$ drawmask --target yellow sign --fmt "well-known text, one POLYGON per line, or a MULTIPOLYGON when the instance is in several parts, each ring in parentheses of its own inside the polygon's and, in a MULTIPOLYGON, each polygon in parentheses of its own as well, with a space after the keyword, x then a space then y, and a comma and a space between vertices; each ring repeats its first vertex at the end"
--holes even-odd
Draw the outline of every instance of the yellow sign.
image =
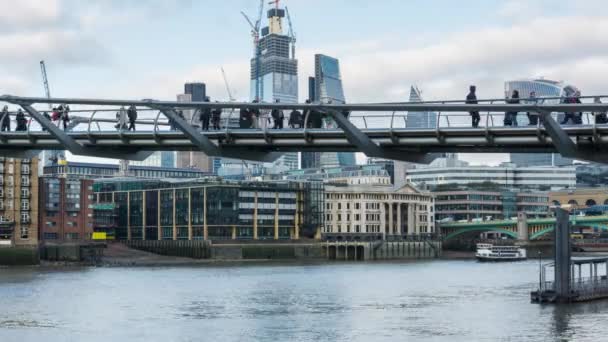
POLYGON ((106 232, 93 232, 92 238, 94 239, 92 240, 106 240, 107 236, 106 232))

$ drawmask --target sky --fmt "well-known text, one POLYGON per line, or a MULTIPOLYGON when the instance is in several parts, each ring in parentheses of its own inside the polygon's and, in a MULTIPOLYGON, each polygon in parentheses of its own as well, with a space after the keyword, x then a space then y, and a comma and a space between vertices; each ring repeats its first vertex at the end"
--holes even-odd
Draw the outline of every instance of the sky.
MULTIPOLYGON (((406 101, 413 83, 421 89, 425 100, 465 98, 469 84, 477 84, 478 98, 495 98, 504 96, 504 80, 538 77, 563 81, 578 86, 584 95, 608 93, 604 83, 608 76, 608 14, 605 0, 461 0, 281 0, 289 8, 297 38, 297 57, 299 61, 300 100, 307 97, 307 77, 314 74, 314 54, 321 53, 337 57, 340 61, 346 98, 348 103, 406 101)), ((249 92, 249 61, 254 51, 248 25, 239 11, 254 17, 259 4, 258 0, 18 0, 0 0, 0 94, 44 96, 38 61, 45 59, 52 96, 57 97, 135 99, 151 98, 173 100, 187 81, 204 81, 212 100, 227 100, 228 96, 219 68, 225 69, 231 89, 238 99, 247 100, 249 92)), ((477 155, 464 153, 460 157, 475 164, 496 164, 509 158, 504 155, 477 155)))

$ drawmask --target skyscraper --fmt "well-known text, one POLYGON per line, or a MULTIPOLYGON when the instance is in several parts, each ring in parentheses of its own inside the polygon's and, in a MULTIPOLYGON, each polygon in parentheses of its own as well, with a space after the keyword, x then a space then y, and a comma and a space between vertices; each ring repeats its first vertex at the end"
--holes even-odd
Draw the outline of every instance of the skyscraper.
MULTIPOLYGON (((520 98, 528 98, 531 92, 535 92, 537 98, 541 98, 540 103, 549 104, 559 103, 559 100, 553 99, 542 100, 543 97, 558 97, 563 96, 566 88, 576 88, 572 86, 566 85, 562 82, 543 79, 524 79, 520 80, 514 80, 505 82, 505 95, 509 98, 514 89, 519 91, 520 98)), ((573 164, 573 159, 564 158, 559 154, 540 154, 510 153, 510 161, 520 167, 543 166, 564 166, 573 164)), ((524 113, 520 113, 517 117, 517 122, 519 126, 524 126, 528 125, 528 119, 524 113)), ((559 121, 563 114, 552 114, 559 121)))
MULTIPOLYGON (((282 103, 298 103, 298 62, 293 55, 290 55, 290 47, 292 43, 292 37, 283 33, 283 20, 285 16, 285 10, 278 7, 278 1, 276 7, 268 10, 267 15, 269 26, 262 29, 262 37, 259 42, 259 48, 261 52, 258 65, 258 59, 255 55, 251 60, 251 101, 258 97, 256 93, 259 82, 260 92, 259 97, 262 102, 274 102, 278 100, 282 103)), ((284 154, 272 164, 271 169, 298 169, 298 154, 293 152, 284 154)), ((285 113, 285 117, 289 117, 289 113, 285 113)))
POLYGON ((263 102, 273 102, 277 99, 285 103, 296 103, 298 100, 298 61, 292 56, 290 56, 290 46, 292 39, 290 36, 283 34, 282 22, 285 15, 285 9, 273 8, 267 11, 267 15, 269 22, 269 26, 262 29, 262 37, 259 42, 261 53, 259 60, 259 69, 256 55, 251 60, 251 100, 256 99, 256 82, 260 82, 260 100, 263 102))
MULTIPOLYGON (((433 112, 407 112, 406 128, 435 128, 437 121, 437 113, 433 112)), ((421 91, 416 86, 412 85, 410 89, 410 95, 409 102, 422 102, 423 100, 421 95, 421 91)))
MULTIPOLYGON (((174 153, 175 155, 175 167, 182 168, 195 168, 203 171, 210 172, 212 171, 212 161, 207 155, 202 152, 188 151, 179 151, 174 153)), ((186 83, 185 88, 186 94, 177 94, 177 101, 180 102, 203 101, 206 96, 205 87, 205 83, 186 83)), ((200 121, 196 111, 192 109, 183 110, 184 119, 188 122, 195 124, 200 126, 200 121)))
MULTIPOLYGON (((315 98, 316 102, 324 103, 345 104, 345 99, 339 64, 339 60, 335 58, 321 54, 315 54, 315 98)), ((330 167, 356 165, 355 153, 345 152, 338 153, 334 152, 323 152, 320 157, 320 167, 330 167)), ((329 128, 335 128, 336 124, 331 120, 327 120, 325 126, 329 128)))
POLYGON ((184 87, 184 94, 188 94, 191 95, 191 101, 198 102, 203 102, 206 96, 206 84, 201 82, 194 82, 192 83, 186 83, 184 87))

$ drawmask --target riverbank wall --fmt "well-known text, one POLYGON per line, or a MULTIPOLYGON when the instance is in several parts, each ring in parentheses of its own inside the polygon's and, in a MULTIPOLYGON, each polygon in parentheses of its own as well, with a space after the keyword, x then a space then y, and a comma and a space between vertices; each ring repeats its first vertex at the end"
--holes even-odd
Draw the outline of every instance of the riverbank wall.
POLYGON ((38 248, 35 246, 33 247, 28 246, 24 247, 4 247, 0 248, 0 266, 15 266, 38 265, 40 262, 40 257, 38 248))

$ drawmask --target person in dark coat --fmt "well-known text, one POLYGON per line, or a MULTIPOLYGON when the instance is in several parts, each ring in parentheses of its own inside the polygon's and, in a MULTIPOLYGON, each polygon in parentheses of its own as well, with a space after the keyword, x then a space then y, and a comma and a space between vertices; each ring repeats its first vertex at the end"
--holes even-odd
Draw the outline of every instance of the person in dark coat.
POLYGON ((216 108, 211 111, 213 129, 216 130, 220 130, 220 122, 221 118, 222 110, 221 108, 216 108))
MULTIPOLYGON (((308 127, 306 128, 313 128, 318 129, 322 128, 322 124, 323 122, 322 117, 323 117, 322 113, 315 109, 310 110, 306 108, 304 115, 304 119, 308 127)), ((311 100, 307 99, 309 100, 306 100, 306 104, 311 104, 311 100)))
MULTIPOLYGON (((271 116, 273 120, 273 129, 282 129, 283 127, 284 115, 282 110, 276 108, 271 110, 271 116)), ((275 99, 275 103, 280 103, 279 99, 275 99)))
POLYGON ((239 127, 243 129, 247 129, 251 128, 252 124, 252 115, 249 110, 248 108, 241 108, 239 114, 239 127))
MULTIPOLYGON (((209 125, 211 117, 211 109, 209 108, 205 108, 201 110, 200 115, 201 126, 203 131, 208 131, 209 129, 209 125)), ((209 97, 204 98, 204 102, 208 102, 210 101, 209 97)))
MULTIPOLYGON (((469 88, 470 90, 469 94, 466 97, 466 104, 478 104, 478 101, 476 95, 476 86, 472 84, 469 88)), ((477 111, 472 111, 468 113, 470 113, 472 120, 472 127, 476 129, 479 125, 480 119, 480 113, 477 111)))
MULTIPOLYGON (((504 124, 504 126, 517 126, 517 116, 518 112, 514 111, 509 111, 505 113, 504 124)), ((512 98, 507 98, 505 102, 508 104, 520 104, 519 94, 518 90, 513 90, 511 97, 512 98)))
POLYGON ((290 128, 302 128, 302 116, 301 112, 295 109, 291 111, 289 118, 288 124, 290 128))
POLYGON ((63 125, 64 132, 66 129, 67 131, 68 122, 69 124, 70 119, 69 115, 70 109, 69 105, 65 104, 63 104, 58 107, 58 108, 60 115, 61 113, 61 118, 63 125))
MULTIPOLYGON (((567 124, 569 120, 573 120, 572 121, 573 124, 578 125, 582 124, 582 113, 566 112, 563 121, 559 124, 563 125, 567 124)), ((572 95, 566 97, 563 101, 564 102, 562 103, 571 104, 581 103, 580 98, 580 93, 579 91, 575 91, 572 95)))
POLYGON ((1 125, 1 131, 10 131, 10 125, 11 119, 10 121, 10 116, 7 105, 6 104, 3 108, 2 112, 0 114, 0 120, 2 120, 1 125))
POLYGON ((129 122, 128 130, 130 131, 131 130, 135 131, 136 130, 135 125, 138 115, 136 108, 134 105, 132 105, 128 108, 127 113, 127 114, 129 122))
POLYGON ((27 120, 22 110, 20 109, 19 109, 16 115, 16 130, 14 131, 27 131, 27 120))

